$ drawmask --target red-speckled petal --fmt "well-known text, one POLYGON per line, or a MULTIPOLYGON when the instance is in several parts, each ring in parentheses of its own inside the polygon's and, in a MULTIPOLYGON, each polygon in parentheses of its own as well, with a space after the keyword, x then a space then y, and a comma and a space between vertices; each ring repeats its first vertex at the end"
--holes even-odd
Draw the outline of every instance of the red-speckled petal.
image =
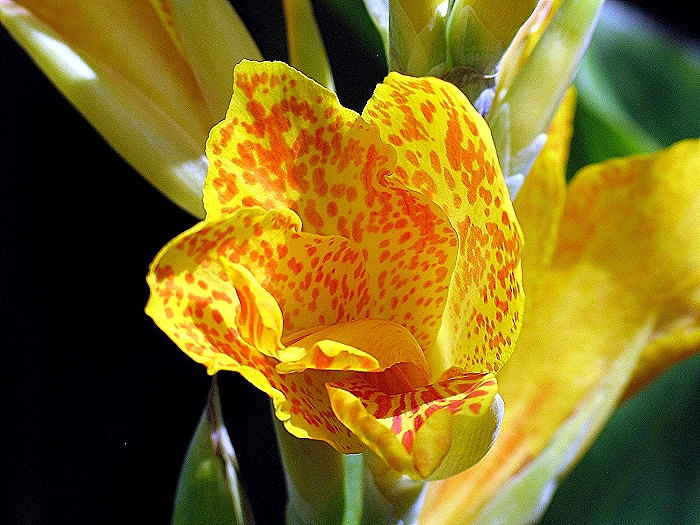
POLYGON ((347 427, 343 425, 332 410, 325 383, 342 380, 353 372, 309 370, 299 373, 283 374, 276 375, 270 383, 277 389, 272 394, 276 416, 284 423, 287 430, 296 437, 324 440, 341 453, 358 453, 364 451, 364 445, 347 427))
POLYGON ((356 309, 358 292, 364 285, 361 257, 359 267, 342 259, 348 242, 338 238, 326 238, 300 233, 299 218, 290 210, 274 210, 267 212, 259 208, 253 208, 212 223, 202 222, 169 243, 153 261, 147 280, 152 290, 146 311, 166 334, 186 353, 196 361, 205 364, 210 374, 224 369, 238 372, 272 398, 278 415, 293 434, 327 441, 342 452, 360 452, 364 446, 337 419, 330 406, 324 383, 344 379, 350 372, 321 371, 311 370, 293 374, 280 374, 275 367, 282 361, 294 361, 303 358, 304 349, 300 347, 285 348, 281 343, 283 314, 273 293, 289 292, 285 303, 309 315, 308 301, 314 301, 318 312, 324 310, 331 324, 343 323, 350 310, 342 315, 333 305, 333 298, 344 299, 340 286, 336 295, 322 298, 308 289, 297 292, 301 285, 289 287, 292 282, 304 282, 306 273, 294 271, 298 264, 304 267, 311 262, 301 258, 309 244, 333 254, 325 263, 326 268, 341 267, 352 276, 346 284, 356 295, 343 303, 356 309))
POLYGON ((148 278, 152 293, 146 310, 166 332, 194 359, 207 365, 210 372, 230 367, 235 362, 225 357, 230 352, 220 350, 231 344, 225 337, 232 337, 270 356, 276 356, 280 338, 291 332, 368 317, 370 303, 363 259, 350 242, 338 237, 321 237, 300 232, 299 217, 289 210, 266 211, 253 207, 213 223, 203 222, 171 241, 154 260, 148 278), (246 273, 259 289, 248 286, 244 296, 237 292, 233 280, 246 278, 246 273), (258 311, 266 310, 262 318, 253 318, 250 310, 241 311, 241 303, 247 298, 250 305, 260 302, 258 311), (259 293, 264 288, 270 297, 259 293))
POLYGON ((469 467, 481 458, 491 446, 500 425, 501 413, 500 399, 496 396, 497 384, 492 374, 466 374, 404 393, 388 393, 380 390, 374 385, 375 375, 357 373, 344 380, 329 384, 328 390, 333 410, 341 421, 369 448, 385 461, 392 469, 417 479, 435 479, 448 477, 469 467))
POLYGON ((212 130, 207 146, 210 168, 205 190, 205 204, 208 219, 233 212, 243 206, 258 205, 266 209, 288 208, 297 212, 302 219, 305 231, 330 235, 339 233, 345 225, 350 232, 357 216, 367 205, 367 193, 373 192, 377 182, 393 170, 395 162, 393 149, 382 142, 375 126, 368 125, 356 112, 342 107, 334 94, 284 63, 243 61, 236 66, 234 73, 234 92, 225 120, 212 130))
POLYGON ((419 193, 407 190, 400 183, 386 179, 395 166, 395 150, 381 140, 377 127, 366 123, 358 114, 342 107, 334 94, 283 63, 256 63, 244 61, 236 67, 234 96, 226 120, 213 130, 208 145, 210 172, 205 191, 205 202, 209 218, 231 213, 242 206, 259 205, 267 209, 287 207, 297 212, 302 220, 304 231, 326 235, 341 235, 361 248, 366 264, 371 295, 374 301, 371 316, 392 321, 407 327, 421 344, 427 347, 435 344, 441 316, 445 307, 450 277, 457 257, 457 235, 440 207, 419 193))
MULTIPOLYGON (((301 357, 298 353, 300 349, 286 349, 279 345, 279 333, 264 337, 264 331, 272 331, 274 323, 267 322, 271 318, 282 316, 272 297, 256 283, 250 272, 240 265, 224 262, 225 271, 234 277, 229 281, 217 279, 211 288, 217 291, 207 298, 193 298, 192 292, 182 285, 182 279, 187 284, 189 272, 174 274, 170 264, 179 253, 165 253, 161 261, 165 266, 155 267, 156 273, 148 276, 154 290, 146 310, 167 334, 189 355, 196 361, 206 364, 210 374, 224 369, 238 372, 254 385, 272 398, 277 416, 295 436, 326 440, 341 452, 360 452, 364 446, 337 418, 332 411, 325 387, 325 382, 344 379, 349 372, 319 372, 315 371, 283 375, 278 373, 275 368, 280 359, 301 357), (277 308, 276 316, 269 311, 277 308), (179 299, 189 297, 191 301, 179 299), (266 355, 275 352, 275 356, 266 355)), ((194 273, 195 279, 208 276, 194 273)))
MULTIPOLYGON (((407 327, 429 356, 436 344, 440 323, 447 301, 450 279, 457 260, 457 234, 439 207, 418 193, 402 188, 400 184, 387 180, 387 185, 394 187, 382 195, 381 209, 377 211, 371 210, 364 230, 359 230, 366 255, 370 287, 375 304, 370 316, 391 321, 407 327)), ((431 376, 438 376, 443 370, 431 370, 431 376)))
POLYGON ((510 355, 520 329, 523 304, 519 258, 521 235, 500 169, 488 126, 460 91, 452 85, 434 78, 411 78, 392 72, 376 90, 363 113, 364 118, 379 125, 383 139, 395 146, 398 157, 394 177, 407 187, 422 193, 444 210, 459 236, 459 256, 450 284, 449 295, 439 334, 440 352, 429 352, 428 359, 432 370, 445 370, 454 367, 483 372, 498 370, 510 355))

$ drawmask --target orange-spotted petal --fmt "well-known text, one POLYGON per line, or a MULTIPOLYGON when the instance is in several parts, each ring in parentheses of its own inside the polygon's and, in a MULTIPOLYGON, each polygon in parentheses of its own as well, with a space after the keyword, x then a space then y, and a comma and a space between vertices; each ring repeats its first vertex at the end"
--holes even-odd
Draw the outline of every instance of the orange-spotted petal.
MULTIPOLYGON (((151 265, 147 280, 152 292, 145 310, 179 347, 196 361, 205 364, 210 374, 222 369, 236 369, 243 364, 256 368, 256 364, 249 359, 257 359, 259 352, 251 343, 257 342, 247 331, 251 313, 242 334, 238 327, 243 302, 248 297, 244 292, 240 297, 226 270, 222 265, 216 249, 227 229, 231 231, 244 230, 241 224, 246 217, 239 216, 226 225, 201 223, 172 240, 158 255, 151 265)), ((261 210, 253 210, 246 218, 261 217, 261 210)), ((244 316, 254 305, 245 302, 244 316)), ((268 366, 273 367, 275 362, 270 361, 268 366)))
POLYGON ((243 206, 258 205, 267 209, 283 207, 296 211, 302 219, 306 231, 323 234, 333 233, 338 230, 336 224, 346 211, 364 207, 371 180, 386 176, 394 167, 394 151, 381 141, 375 128, 364 123, 357 113, 341 106, 336 95, 282 62, 261 63, 244 61, 236 66, 234 73, 234 93, 225 120, 212 130, 207 146, 211 167, 205 190, 205 205, 209 218, 230 213, 243 206))
POLYGON ((346 379, 328 384, 328 391, 333 409, 340 420, 370 449, 396 471, 418 479, 435 479, 447 477, 463 470, 478 461, 490 448, 500 425, 500 401, 495 401, 497 388, 495 378, 490 374, 466 374, 401 393, 387 393, 376 388, 372 381, 373 375, 356 374, 346 379))
POLYGON ((488 126, 462 93, 453 85, 434 78, 412 78, 391 72, 384 83, 378 86, 363 113, 364 118, 380 127, 382 138, 393 145, 397 152, 397 167, 392 177, 408 188, 424 195, 443 209, 458 236, 458 255, 439 332, 439 348, 425 348, 435 378, 450 367, 467 368, 481 372, 496 371, 509 358, 520 328, 523 302, 519 258, 521 234, 500 169, 488 126))
POLYGON ((341 453, 358 453, 364 451, 364 444, 334 415, 326 388, 327 383, 345 379, 353 372, 317 370, 309 369, 299 373, 283 374, 274 373, 270 382, 275 390, 267 393, 272 397, 276 415, 284 424, 286 429, 296 437, 321 440, 328 443, 341 453))
POLYGON ((210 175, 205 190, 205 201, 210 219, 231 213, 243 206, 259 205, 265 208, 288 208, 297 212, 302 221, 304 231, 324 235, 340 235, 354 243, 365 258, 370 294, 374 302, 370 317, 388 320, 407 327, 424 347, 434 344, 448 293, 449 281, 457 257, 457 235, 440 207, 421 194, 387 178, 394 167, 394 149, 382 141, 376 126, 368 124, 357 114, 342 107, 334 94, 284 64, 243 62, 236 67, 234 96, 226 120, 213 130, 209 142, 210 175))
POLYGON ((188 274, 202 273, 203 284, 208 286, 208 297, 215 292, 217 286, 224 286, 226 294, 230 289, 230 276, 222 261, 244 266, 261 286, 273 297, 282 313, 283 329, 281 337, 285 337, 291 333, 368 317, 371 305, 364 261, 360 254, 349 241, 338 237, 323 237, 302 232, 298 216, 289 210, 274 210, 267 212, 259 208, 252 208, 214 222, 205 222, 172 241, 156 261, 155 271, 164 265, 179 269, 185 279, 188 274))

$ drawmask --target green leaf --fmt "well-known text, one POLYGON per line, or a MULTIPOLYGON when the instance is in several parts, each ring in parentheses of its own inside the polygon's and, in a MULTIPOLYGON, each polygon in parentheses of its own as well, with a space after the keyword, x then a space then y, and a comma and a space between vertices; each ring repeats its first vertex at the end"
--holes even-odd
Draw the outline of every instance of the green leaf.
POLYGON ((607 3, 575 81, 579 96, 569 170, 571 175, 582 166, 609 158, 651 152, 670 145, 684 138, 700 136, 700 47, 695 43, 682 41, 633 9, 615 2, 607 3))
POLYGON ((222 416, 217 383, 214 377, 206 406, 188 449, 181 472, 176 495, 172 525, 250 525, 254 523, 237 476, 237 461, 222 416))

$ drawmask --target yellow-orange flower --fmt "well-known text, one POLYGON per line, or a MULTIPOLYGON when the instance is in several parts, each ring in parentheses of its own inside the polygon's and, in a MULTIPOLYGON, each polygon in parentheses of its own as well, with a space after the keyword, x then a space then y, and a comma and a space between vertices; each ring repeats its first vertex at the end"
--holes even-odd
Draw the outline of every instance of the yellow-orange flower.
POLYGON ((334 94, 284 64, 244 62, 236 66, 234 95, 225 120, 212 130, 207 146, 210 168, 205 187, 206 219, 168 244, 153 261, 148 278, 152 293, 146 310, 181 349, 212 372, 234 369, 272 397, 277 415, 293 435, 326 441, 342 453, 371 449, 394 470, 418 479, 438 479, 457 473, 479 460, 491 445, 503 412, 494 375, 509 358, 520 328, 523 303, 519 259, 521 236, 486 123, 456 87, 434 78, 415 79, 392 73, 376 90, 361 116, 341 106, 334 94))

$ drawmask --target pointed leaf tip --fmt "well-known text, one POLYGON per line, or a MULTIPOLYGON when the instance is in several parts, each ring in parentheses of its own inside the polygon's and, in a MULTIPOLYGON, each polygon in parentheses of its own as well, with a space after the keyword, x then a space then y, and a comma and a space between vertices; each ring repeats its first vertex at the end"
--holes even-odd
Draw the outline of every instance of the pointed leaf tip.
POLYGON ((189 446, 182 468, 176 494, 172 525, 253 525, 254 521, 237 475, 237 460, 222 417, 216 376, 214 376, 207 403, 189 446))

